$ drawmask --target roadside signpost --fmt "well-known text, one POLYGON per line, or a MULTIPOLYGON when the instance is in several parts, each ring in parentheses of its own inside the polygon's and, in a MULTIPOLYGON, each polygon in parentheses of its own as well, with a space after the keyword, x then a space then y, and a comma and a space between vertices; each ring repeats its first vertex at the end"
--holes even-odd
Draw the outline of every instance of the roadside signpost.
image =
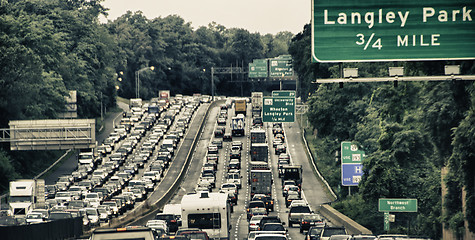
POLYGON ((293 97, 263 97, 263 122, 295 122, 295 92, 293 97))
POLYGON ((390 225, 389 216, 390 218, 389 214, 390 216, 389 212, 384 212, 384 229, 385 231, 389 231, 390 229, 390 225))
POLYGON ((429 0, 423 1, 389 0, 376 1, 372 0, 312 0, 312 60, 320 62, 350 62, 373 61, 411 61, 434 60, 466 60, 475 58, 475 1, 459 0, 429 0))
POLYGON ((417 199, 390 199, 380 198, 379 201, 378 206, 378 210, 381 212, 417 212, 418 210, 418 204, 417 199))
POLYGON ((341 143, 341 172, 342 186, 357 186, 361 180, 363 173, 363 166, 362 162, 365 156, 364 151, 360 150, 357 145, 353 144, 349 141, 345 141, 341 143))
POLYGON ((418 210, 418 203, 417 199, 411 199, 395 198, 391 199, 385 198, 380 198, 378 204, 378 211, 384 213, 384 230, 389 232, 390 228, 390 222, 395 222, 395 216, 389 213, 392 212, 417 212, 418 210))

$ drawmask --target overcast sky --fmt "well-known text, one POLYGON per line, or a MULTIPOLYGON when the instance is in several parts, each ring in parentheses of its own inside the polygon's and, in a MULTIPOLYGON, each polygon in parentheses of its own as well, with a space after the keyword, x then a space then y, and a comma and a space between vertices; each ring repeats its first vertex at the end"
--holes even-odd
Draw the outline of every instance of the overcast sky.
POLYGON ((268 33, 275 34, 281 31, 289 31, 295 34, 302 31, 305 24, 310 23, 311 9, 311 0, 104 0, 103 5, 110 9, 108 19, 113 20, 122 15, 129 10, 133 12, 140 10, 149 20, 159 16, 165 17, 174 14, 181 16, 186 22, 190 22, 195 30, 201 26, 206 26, 211 22, 215 22, 229 28, 237 27, 246 29, 252 33, 257 32, 264 34, 268 33))

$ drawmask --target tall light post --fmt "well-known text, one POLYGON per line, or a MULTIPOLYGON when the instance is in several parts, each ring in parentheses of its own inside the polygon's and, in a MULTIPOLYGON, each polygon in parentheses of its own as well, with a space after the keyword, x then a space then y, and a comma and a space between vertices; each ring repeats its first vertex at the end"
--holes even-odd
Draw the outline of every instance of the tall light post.
POLYGON ((212 97, 211 101, 214 101, 214 67, 211 67, 211 91, 212 97))
POLYGON ((139 98, 140 96, 139 92, 140 84, 140 73, 146 70, 150 70, 152 71, 154 70, 154 66, 149 66, 151 67, 146 67, 138 70, 138 71, 135 72, 136 78, 136 98, 139 98))

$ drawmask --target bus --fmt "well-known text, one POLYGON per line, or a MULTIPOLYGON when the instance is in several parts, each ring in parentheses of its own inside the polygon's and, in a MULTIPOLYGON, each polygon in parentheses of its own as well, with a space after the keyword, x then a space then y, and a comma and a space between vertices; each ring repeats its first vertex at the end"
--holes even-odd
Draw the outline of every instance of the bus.
POLYGON ((190 194, 183 196, 181 203, 182 214, 182 228, 199 228, 206 232, 211 239, 229 239, 229 234, 231 227, 230 219, 231 215, 229 202, 228 201, 228 193, 212 193, 206 191, 190 194))

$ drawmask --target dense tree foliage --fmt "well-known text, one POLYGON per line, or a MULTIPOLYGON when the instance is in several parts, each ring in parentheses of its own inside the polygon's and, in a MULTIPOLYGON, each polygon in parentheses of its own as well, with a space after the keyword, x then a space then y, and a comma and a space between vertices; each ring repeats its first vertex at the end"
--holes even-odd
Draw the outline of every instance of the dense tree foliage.
MULTIPOLYGON (((366 152, 367 158, 363 161, 365 174, 354 195, 348 196, 348 188, 340 188, 340 165, 335 166, 334 154, 322 154, 316 157, 318 166, 334 189, 338 190, 340 200, 335 207, 357 221, 377 233, 381 233, 383 228, 383 214, 377 211, 378 198, 415 198, 419 200, 419 209, 417 214, 409 213, 396 214, 396 223, 392 224, 391 231, 419 235, 428 235, 436 239, 441 237, 442 220, 460 235, 464 219, 468 220, 471 231, 475 231, 474 174, 474 138, 474 109, 475 97, 473 82, 422 82, 400 83, 396 87, 391 83, 362 83, 344 84, 343 89, 337 84, 322 84, 302 89, 303 98, 306 90, 311 94, 308 99, 309 109, 307 116, 313 128, 318 131, 317 152, 333 153, 339 149, 340 142, 350 140, 360 145, 366 152), (442 217, 441 188, 441 169, 448 165, 450 169, 446 182, 448 189, 446 200, 446 214, 442 217), (464 218, 462 211, 462 188, 466 190, 467 214, 464 218)), ((310 63, 310 28, 308 24, 304 30, 293 38, 289 51, 293 56, 295 67, 303 86, 309 86, 317 78, 339 77, 343 67, 357 67, 361 77, 387 76, 388 66, 404 66, 406 76, 443 75, 443 66, 450 63, 439 61, 428 62, 380 63, 354 63, 330 64, 310 63)), ((460 64, 464 74, 473 74, 475 67, 474 61, 461 61, 454 64, 460 64)))
MULTIPOLYGON (((401 83, 395 88, 391 83, 347 84, 342 88, 335 84, 312 84, 316 78, 340 77, 343 67, 358 67, 361 77, 386 76, 388 66, 404 66, 406 75, 414 76, 442 74, 445 61, 417 62, 353 63, 332 64, 312 63, 310 56, 310 25, 304 26, 303 31, 295 36, 288 32, 263 35, 236 28, 229 29, 217 23, 194 29, 178 15, 148 19, 140 12, 128 12, 114 21, 102 25, 98 20, 99 15, 108 13, 99 0, 9 0, 0 2, 0 71, 0 127, 5 128, 10 120, 56 118, 64 109, 64 98, 70 90, 78 90, 78 113, 81 118, 93 118, 100 115, 101 103, 109 108, 116 106, 116 95, 128 98, 135 97, 137 71, 150 66, 155 66, 154 71, 140 71, 140 96, 145 99, 156 97, 159 90, 168 89, 174 94, 211 93, 210 72, 211 67, 247 66, 253 59, 274 57, 290 52, 300 82, 299 95, 310 104, 309 121, 318 132, 319 151, 328 153, 317 156, 319 166, 334 189, 339 189, 339 163, 335 163, 334 154, 342 140, 353 140, 364 148, 367 154, 364 164, 365 175, 356 193, 347 198, 347 188, 341 188, 338 192, 341 201, 334 206, 378 234, 382 228, 382 214, 377 211, 377 199, 383 197, 403 197, 419 199, 419 212, 415 214, 398 214, 392 231, 440 237, 441 221, 460 234, 464 219, 468 220, 470 229, 475 232, 474 171, 475 136, 474 132, 475 88, 473 82, 423 82, 401 83), (450 169, 446 182, 449 194, 446 199, 446 212, 442 217, 440 169, 445 166, 450 169), (467 204, 467 216, 462 215, 462 200, 467 204), (462 198, 462 189, 466 191, 466 199, 462 198)), ((57 158, 60 152, 8 152, 8 144, 3 144, 0 153, 0 190, 5 190, 9 180, 21 177, 32 177, 57 158)), ((216 94, 226 95, 249 95, 256 85, 242 82, 238 88, 235 80, 245 80, 245 76, 235 75, 215 75, 216 94)), ((473 74, 475 67, 474 61, 458 61, 464 74, 473 74)))
MULTIPOLYGON (((0 80, 0 127, 7 128, 9 120, 39 119, 56 118, 65 108, 65 98, 70 90, 76 90, 78 94, 78 117, 83 118, 95 118, 101 115, 101 104, 108 109, 116 106, 116 95, 131 98, 135 97, 135 79, 137 71, 150 66, 154 66, 154 71, 140 71, 140 96, 146 100, 157 96, 159 90, 168 89, 174 94, 211 93, 211 67, 247 66, 254 58, 274 57, 287 53, 292 36, 291 32, 282 32, 275 35, 252 33, 244 29, 228 28, 214 22, 205 27, 194 29, 179 16, 174 15, 148 19, 140 12, 128 12, 114 21, 103 24, 99 22, 99 16, 108 12, 101 4, 102 0, 9 0, 0 2, 0 80)), ((21 177, 31 177, 44 169, 57 158, 59 152, 9 152, 9 144, 2 144, 0 151, 0 191, 6 190, 9 180, 21 177)), ((216 94, 231 95, 249 94, 252 89, 249 83, 241 83, 239 88, 233 80, 247 80, 245 75, 215 75, 216 94)))

